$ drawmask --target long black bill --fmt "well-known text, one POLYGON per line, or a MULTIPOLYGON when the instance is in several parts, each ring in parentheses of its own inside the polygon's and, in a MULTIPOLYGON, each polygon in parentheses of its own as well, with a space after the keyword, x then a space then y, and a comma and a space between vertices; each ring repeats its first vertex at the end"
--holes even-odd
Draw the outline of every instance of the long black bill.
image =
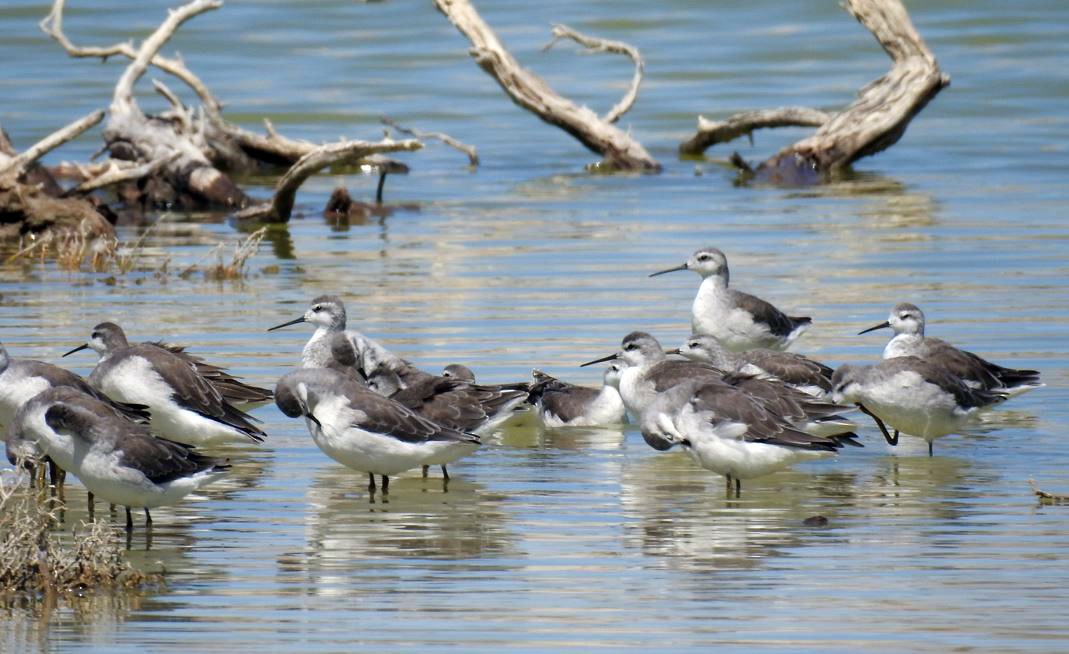
POLYGON ((311 413, 305 413, 305 417, 314 423, 318 427, 322 430, 322 426, 319 420, 311 413))
POLYGON ((268 332, 280 329, 289 326, 305 322, 305 318, 303 316, 292 320, 272 327, 267 330, 268 332))
POLYGON ((862 335, 874 331, 890 327, 889 321, 885 321, 881 323, 866 329, 858 333, 858 335, 862 335))
POLYGON ((82 350, 89 349, 89 344, 83 344, 63 354, 62 357, 66 357, 70 355, 78 352, 82 350))
POLYGON ((679 348, 678 348, 673 349, 664 351, 666 355, 681 355, 681 352, 679 348))
POLYGON ((594 360, 581 364, 580 367, 584 367, 604 362, 615 360, 619 358, 619 353, 614 353, 614 354, 594 360))
POLYGON ((649 277, 657 276, 673 272, 680 271, 688 270, 688 267, 686 263, 682 264, 682 265, 650 274, 649 277))

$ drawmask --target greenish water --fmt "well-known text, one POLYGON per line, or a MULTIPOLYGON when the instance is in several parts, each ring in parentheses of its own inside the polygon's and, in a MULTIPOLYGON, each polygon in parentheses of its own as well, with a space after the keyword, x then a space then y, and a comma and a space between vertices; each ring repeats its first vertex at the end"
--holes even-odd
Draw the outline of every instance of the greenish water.
MULTIPOLYGON (((724 500, 722 482, 681 455, 654 453, 633 429, 540 432, 530 424, 510 427, 456 469, 446 494, 437 479, 399 478, 386 504, 369 502, 362 478, 322 456, 300 424, 269 406, 256 410, 270 436, 265 447, 233 450, 234 474, 196 500, 156 512, 151 547, 139 529, 129 556, 137 566, 168 573, 161 591, 90 598, 47 615, 16 607, 3 616, 0 650, 178 651, 535 650, 589 647, 671 650, 752 647, 793 651, 1065 650, 1069 643, 1069 508, 1038 506, 1026 482, 1069 493, 1067 227, 1069 7, 1061 2, 910 2, 914 21, 953 80, 890 151, 859 163, 857 178, 820 189, 738 188, 722 162, 735 149, 755 161, 805 132, 786 129, 711 150, 707 162, 678 161, 673 152, 701 114, 715 118, 737 110, 791 104, 836 108, 886 69, 886 56, 836 3, 766 1, 728 7, 696 2, 480 3, 480 9, 518 58, 572 98, 604 111, 617 100, 632 72, 624 60, 576 55, 566 46, 541 55, 552 21, 635 44, 648 60, 640 101, 622 122, 666 167, 661 176, 589 176, 582 167, 595 158, 566 136, 513 106, 466 54, 467 42, 427 2, 237 2, 187 23, 173 44, 225 102, 227 115, 255 129, 263 116, 289 135, 317 140, 380 135, 379 114, 422 129, 442 130, 478 146, 484 166, 470 173, 463 155, 435 146, 405 158, 413 172, 387 182, 387 200, 419 207, 339 228, 318 215, 335 184, 369 199, 373 178, 326 175, 310 180, 297 198, 301 216, 266 240, 243 282, 215 282, 135 273, 106 284, 106 275, 64 272, 50 265, 0 266, 0 339, 15 355, 55 361, 102 319, 119 320, 136 339, 173 339, 261 384, 271 384, 295 361, 308 334, 297 327, 268 335, 265 328, 297 315, 311 296, 331 291, 345 297, 353 325, 429 369, 462 360, 487 381, 520 380, 534 367, 592 385, 601 373, 576 364, 612 352, 625 332, 644 328, 673 345, 687 334, 694 276, 646 278, 706 244, 728 252, 735 284, 817 321, 796 349, 832 363, 874 361, 885 343, 880 335, 853 336, 905 299, 926 309, 930 332, 1009 365, 1042 369, 1047 387, 1014 400, 968 434, 942 439, 932 460, 915 439, 889 449, 872 427, 862 433, 867 448, 750 483, 741 501, 724 500), (802 525, 813 514, 829 518, 825 528, 802 525)), ((21 147, 107 102, 122 64, 70 60, 36 30, 46 6, 16 0, 0 8, 0 122, 21 147)), ((213 261, 212 247, 242 236, 223 216, 165 215, 149 239, 151 264, 172 256, 171 270, 213 261)), ((75 43, 105 44, 152 30, 169 3, 73 2, 64 26, 75 43)), ((100 145, 97 131, 50 158, 84 160, 100 145)), ((84 518, 84 491, 73 485, 68 526, 84 518)), ((88 373, 88 357, 63 361, 88 373)), ((271 179, 250 187, 266 198, 271 179)), ((147 90, 144 105, 163 107, 147 90)))

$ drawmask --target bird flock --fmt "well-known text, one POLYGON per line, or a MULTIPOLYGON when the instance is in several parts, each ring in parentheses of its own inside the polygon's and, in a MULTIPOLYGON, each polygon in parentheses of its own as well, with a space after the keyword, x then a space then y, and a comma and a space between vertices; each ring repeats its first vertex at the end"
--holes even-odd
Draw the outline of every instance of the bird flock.
POLYGON ((692 335, 676 348, 667 351, 652 334, 636 331, 625 335, 618 351, 581 365, 607 364, 601 388, 574 385, 534 369, 533 380, 510 384, 481 384, 465 365, 452 364, 439 374, 427 373, 359 331, 349 329, 343 300, 329 295, 314 298, 304 314, 267 331, 305 324, 314 328, 295 368, 279 379, 274 390, 255 387, 177 346, 159 342, 130 343, 120 326, 109 321, 94 326, 87 341, 63 356, 91 348, 100 359, 88 379, 46 362, 12 358, 0 344, 0 421, 6 428, 6 452, 10 463, 43 470, 47 464, 57 485, 68 470, 87 487, 91 513, 96 498, 126 508, 126 528, 132 530, 132 508, 142 508, 150 525, 150 508, 171 504, 228 473, 229 462, 202 452, 228 443, 262 443, 267 436, 247 410, 273 400, 284 416, 303 419, 313 441, 329 458, 367 475, 369 492, 388 493, 390 477, 412 469, 440 467, 444 482, 449 479, 448 465, 477 451, 485 437, 519 412, 533 410, 546 428, 617 425, 633 419, 647 444, 659 451, 682 447, 699 466, 724 477, 728 496, 740 496, 743 480, 768 474, 804 460, 832 456, 846 447, 862 447, 854 410, 872 418, 889 444, 896 445, 902 433, 924 439, 932 456, 934 439, 959 431, 979 414, 1020 393, 1042 386, 1038 371, 1004 368, 925 333, 925 315, 914 304, 896 304, 886 321, 860 333, 889 328, 894 331, 879 363, 835 368, 787 350, 812 324, 811 317, 788 316, 766 301, 730 287, 727 257, 716 248, 701 248, 680 265, 649 276, 690 269, 702 278, 692 309, 692 335))

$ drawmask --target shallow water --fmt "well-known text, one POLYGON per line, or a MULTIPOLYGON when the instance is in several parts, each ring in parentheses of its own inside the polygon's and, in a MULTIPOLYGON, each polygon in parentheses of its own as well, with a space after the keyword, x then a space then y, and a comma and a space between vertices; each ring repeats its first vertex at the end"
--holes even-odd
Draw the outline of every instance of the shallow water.
MULTIPOLYGON (((254 129, 265 115, 287 134, 306 138, 377 137, 379 114, 475 143, 485 163, 472 173, 461 155, 434 145, 406 158, 413 172, 387 181, 387 201, 419 207, 338 227, 318 214, 335 184, 369 198, 374 179, 326 174, 307 183, 297 199, 304 216, 269 234, 244 281, 213 282, 172 272, 214 261, 213 246, 242 236, 224 217, 165 214, 147 240, 146 269, 170 259, 171 276, 70 273, 40 263, 0 266, 0 340, 16 355, 55 361, 101 320, 116 319, 136 338, 175 340, 257 382, 270 385, 296 358, 308 333, 297 327, 266 335, 265 328, 298 315, 312 295, 343 294, 353 325, 430 369, 462 360, 487 381, 520 380, 534 367, 593 385, 601 373, 576 364, 612 352, 627 331, 645 328, 672 346, 686 337, 695 276, 645 277, 680 261, 697 246, 717 245, 730 256, 733 283, 817 321, 796 349, 835 364, 877 358, 886 335, 853 336, 905 299, 926 309, 931 332, 1003 363, 1042 370, 1047 387, 1014 400, 968 434, 941 439, 931 460, 917 439, 891 449, 867 426, 864 449, 749 483, 740 501, 725 501, 722 482, 683 456, 649 450, 634 429, 540 432, 529 423, 510 426, 474 457, 456 465, 450 486, 408 475, 392 483, 388 503, 370 502, 362 478, 321 455, 302 426, 269 406, 255 410, 271 437, 265 447, 232 450, 235 473, 194 501, 156 512, 151 544, 139 527, 130 546, 134 565, 167 572, 164 590, 97 597, 60 607, 45 620, 29 609, 9 609, 0 650, 201 651, 271 647, 291 651, 372 649, 486 651, 577 647, 707 649, 714 644, 789 650, 1062 650, 1069 636, 1063 610, 1069 600, 1069 507, 1038 505, 1026 482, 1069 493, 1066 257, 1068 8, 1061 2, 910 3, 915 23, 954 80, 891 150, 860 163, 855 178, 820 189, 737 188, 722 161, 735 149, 755 161, 805 132, 787 129, 711 150, 707 162, 679 161, 673 153, 698 116, 788 103, 836 108, 887 67, 878 46, 835 4, 780 1, 711 8, 704 3, 500 3, 480 8, 516 56, 570 96, 604 111, 625 88, 631 68, 610 56, 580 57, 567 45, 540 55, 551 21, 634 43, 648 59, 640 101, 623 121, 666 167, 661 176, 591 176, 582 171, 594 156, 509 103, 467 56, 465 40, 427 3, 237 2, 187 23, 173 44, 227 104, 227 115, 254 129), (816 514, 829 519, 823 528, 802 524, 816 514)), ((0 122, 22 148, 65 122, 106 104, 121 64, 70 60, 36 30, 41 4, 17 1, 0 7, 0 122)), ((65 26, 74 42, 104 44, 151 30, 169 3, 73 2, 65 26)), ((99 131, 50 159, 85 159, 99 146, 99 131)), ((73 485, 67 526, 84 519, 84 491, 73 485)), ((93 361, 81 355, 63 362, 87 373, 93 361)), ((259 180, 251 191, 266 197, 272 180, 259 180)))

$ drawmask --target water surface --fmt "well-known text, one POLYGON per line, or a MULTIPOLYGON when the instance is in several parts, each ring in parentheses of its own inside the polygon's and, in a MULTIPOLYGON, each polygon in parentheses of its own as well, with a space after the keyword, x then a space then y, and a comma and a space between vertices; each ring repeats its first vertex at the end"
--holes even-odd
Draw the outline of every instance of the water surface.
MULTIPOLYGON (((480 9, 518 58, 572 98, 605 111, 631 77, 627 61, 577 55, 566 45, 541 55, 551 22, 634 43, 646 54, 648 75, 637 105, 622 121, 666 167, 661 176, 591 176, 582 170, 594 155, 511 104, 466 55, 467 43, 427 2, 232 2, 189 22, 173 44, 225 102, 227 115, 253 129, 266 116, 288 135, 316 140, 379 136, 378 115, 477 144, 484 164, 472 173, 462 155, 436 146, 405 157, 413 172, 388 180, 387 200, 418 207, 337 226, 318 215, 334 185, 369 199, 374 179, 326 174, 308 182, 298 197, 299 218, 270 234, 242 281, 216 282, 172 272, 215 262, 214 245, 242 237, 225 216, 166 214, 147 240, 146 269, 168 263, 172 275, 71 273, 38 264, 0 267, 0 339, 14 354, 56 361, 100 320, 119 320, 135 338, 175 340, 259 383, 271 384, 296 360, 307 330, 263 331, 301 313, 310 297, 327 292, 344 296, 352 324, 429 369, 465 361, 486 381, 514 381, 536 368, 592 385, 601 373, 576 364, 612 352, 627 331, 646 329, 673 346, 686 337, 696 278, 683 273, 648 280, 647 273, 678 264, 696 247, 713 244, 728 253, 735 284, 816 321, 797 349, 832 363, 874 361, 884 343, 882 335, 853 336, 906 299, 926 309, 932 333, 1007 364, 1041 369, 1048 387, 1014 400, 967 435, 942 439, 930 460, 921 441, 908 439, 892 450, 867 426, 864 449, 751 482, 738 501, 725 500, 722 482, 680 454, 654 453, 633 429, 541 432, 528 421, 505 429, 474 457, 455 466, 447 493, 437 478, 402 477, 392 484, 388 503, 369 501, 364 479, 321 455, 302 426, 269 406, 256 410, 270 436, 265 447, 231 450, 235 473, 194 501, 157 511, 151 545, 139 528, 129 558, 145 570, 166 570, 165 589, 64 603, 44 621, 31 608, 8 609, 0 650, 203 651, 248 649, 525 651, 588 646, 674 650, 748 646, 795 651, 999 649, 1049 651, 1066 649, 1068 509, 1038 505, 1026 482, 1069 493, 1066 258, 1068 43, 1063 37, 1069 11, 1063 2, 909 3, 915 22, 953 80, 890 151, 860 162, 855 178, 821 189, 736 188, 724 161, 733 149, 756 161, 806 132, 786 129, 708 151, 708 161, 678 161, 674 152, 697 118, 789 103, 834 109, 886 69, 886 56, 836 3, 751 2, 739 7, 698 3, 480 3, 480 9), (816 514, 829 519, 825 528, 802 524, 816 514)), ((0 7, 0 121, 20 147, 107 102, 121 62, 71 61, 34 26, 47 7, 20 0, 0 7)), ((74 1, 65 26, 74 42, 101 45, 149 32, 169 4, 74 1)), ((50 157, 85 160, 100 144, 96 132, 50 157)), ((84 491, 73 486, 67 526, 84 519, 84 491)), ((267 197, 272 179, 247 181, 253 193, 267 197)), ((94 362, 84 356, 63 362, 87 373, 94 362)), ((145 107, 164 106, 146 90, 145 107)))

